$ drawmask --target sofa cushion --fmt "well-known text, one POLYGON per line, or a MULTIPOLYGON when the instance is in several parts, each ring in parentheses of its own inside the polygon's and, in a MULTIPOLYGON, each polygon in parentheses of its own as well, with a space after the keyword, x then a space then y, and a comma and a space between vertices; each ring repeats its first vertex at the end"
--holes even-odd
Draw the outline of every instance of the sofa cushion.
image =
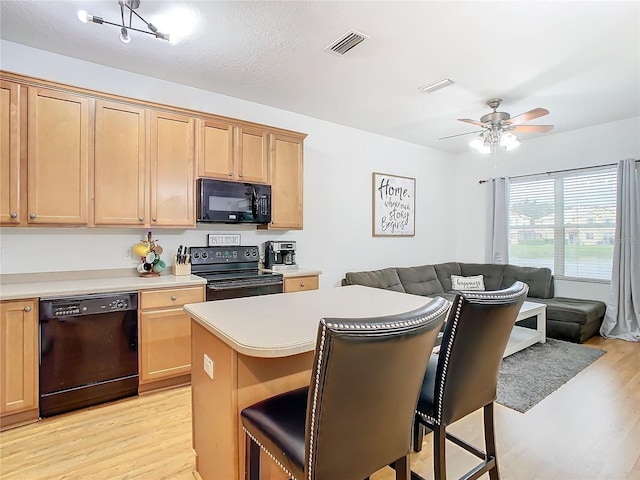
POLYGON ((435 295, 439 293, 444 293, 444 289, 441 284, 435 269, 432 265, 423 265, 419 267, 403 267, 395 268, 406 292, 416 295, 435 295))
POLYGON ((446 262, 448 263, 437 264, 433 265, 439 280, 445 292, 452 291, 451 275, 462 275, 459 263, 455 262, 446 262))
POLYGON ((547 319, 575 323, 582 325, 593 322, 601 322, 605 312, 606 307, 605 303, 598 301, 560 297, 556 297, 552 299, 546 299, 536 300, 536 302, 543 303, 547 305, 546 313, 547 319))
POLYGON ((403 292, 406 292, 399 278, 395 268, 386 268, 378 270, 359 272, 350 272, 346 273, 345 277, 347 285, 360 285, 403 292))
POLYGON ((508 264, 504 266, 504 271, 502 281, 501 288, 507 288, 512 285, 515 281, 520 281, 526 283, 529 287, 528 297, 540 298, 543 299, 550 298, 550 290, 552 282, 551 269, 544 267, 539 268, 535 267, 522 267, 508 264))
POLYGON ((465 277, 465 276, 452 275, 451 278, 452 286, 452 290, 457 291, 485 291, 485 286, 483 278, 483 275, 478 275, 465 277))
POLYGON ((434 295, 445 292, 438 278, 433 265, 424 265, 424 266, 396 268, 398 276, 406 292, 419 295, 434 295))
POLYGON ((488 264, 466 263, 460 263, 461 272, 463 276, 472 276, 483 275, 484 284, 486 290, 498 290, 501 288, 504 265, 498 264, 488 264))

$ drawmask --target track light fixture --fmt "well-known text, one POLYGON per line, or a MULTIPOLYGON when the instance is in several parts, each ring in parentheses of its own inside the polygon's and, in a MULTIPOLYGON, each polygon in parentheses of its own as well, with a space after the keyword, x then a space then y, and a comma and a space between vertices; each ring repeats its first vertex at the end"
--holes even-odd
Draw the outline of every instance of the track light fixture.
POLYGON ((105 20, 101 17, 92 15, 83 10, 78 11, 77 15, 79 20, 84 23, 91 22, 99 24, 106 24, 115 26, 120 29, 120 39, 123 43, 127 44, 132 41, 128 31, 133 31, 153 35, 158 39, 169 41, 169 34, 161 33, 151 22, 147 22, 143 17, 136 12, 140 5, 140 0, 118 0, 121 12, 121 23, 115 23, 105 20), (132 26, 132 23, 134 15, 145 24, 148 30, 139 29, 132 26), (125 12, 128 12, 128 24, 125 23, 125 12))

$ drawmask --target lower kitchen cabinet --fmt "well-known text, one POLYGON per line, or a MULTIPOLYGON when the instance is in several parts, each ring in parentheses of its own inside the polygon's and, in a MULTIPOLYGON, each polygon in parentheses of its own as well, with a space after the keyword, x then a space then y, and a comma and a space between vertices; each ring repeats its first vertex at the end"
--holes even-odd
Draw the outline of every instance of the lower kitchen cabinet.
POLYGON ((182 310, 183 304, 201 302, 205 300, 204 286, 189 287, 139 291, 139 392, 143 393, 153 390, 184 384, 190 382, 191 363, 191 344, 190 317, 182 310))
POLYGON ((0 301, 0 430, 38 420, 38 330, 37 299, 0 301))
POLYGON ((314 290, 319 288, 319 275, 308 275, 309 276, 284 277, 284 293, 296 292, 301 291, 310 290, 314 290))

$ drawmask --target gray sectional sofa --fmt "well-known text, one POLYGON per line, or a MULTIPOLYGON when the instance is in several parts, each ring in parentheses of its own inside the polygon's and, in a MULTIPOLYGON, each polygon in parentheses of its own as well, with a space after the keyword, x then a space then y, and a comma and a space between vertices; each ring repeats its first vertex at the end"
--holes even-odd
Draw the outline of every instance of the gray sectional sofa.
MULTIPOLYGON (((361 285, 398 291, 431 297, 441 296, 453 301, 456 293, 452 287, 451 275, 466 277, 482 275, 485 290, 496 290, 508 287, 518 280, 528 284, 529 288, 529 300, 547 305, 547 336, 553 338, 579 343, 583 342, 598 332, 605 313, 605 304, 599 301, 567 298, 554 296, 554 280, 549 268, 520 267, 513 265, 486 264, 449 262, 440 264, 405 267, 387 268, 373 271, 347 272, 342 282, 343 285, 361 285)), ((519 325, 535 328, 535 318, 522 320, 519 325)))

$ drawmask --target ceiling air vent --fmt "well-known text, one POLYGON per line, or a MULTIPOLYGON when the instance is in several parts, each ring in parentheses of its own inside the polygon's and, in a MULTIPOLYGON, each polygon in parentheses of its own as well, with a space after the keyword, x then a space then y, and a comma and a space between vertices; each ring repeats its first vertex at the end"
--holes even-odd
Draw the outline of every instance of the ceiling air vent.
POLYGON ((371 37, 359 32, 352 30, 345 34, 329 46, 324 49, 326 50, 339 55, 343 55, 356 46, 371 37))

